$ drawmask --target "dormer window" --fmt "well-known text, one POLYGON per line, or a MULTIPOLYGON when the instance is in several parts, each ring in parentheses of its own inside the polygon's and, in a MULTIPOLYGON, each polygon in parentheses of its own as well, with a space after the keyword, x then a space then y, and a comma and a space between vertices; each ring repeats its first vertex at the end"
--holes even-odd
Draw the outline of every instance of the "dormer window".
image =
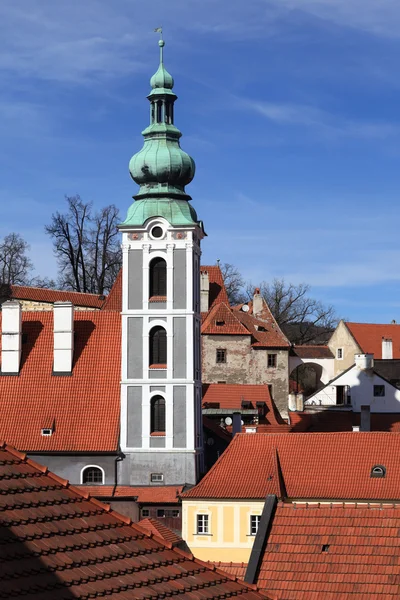
POLYGON ((44 436, 51 436, 53 432, 53 429, 51 428, 42 428, 41 431, 41 435, 44 436))
POLYGON ((386 474, 386 469, 384 466, 380 465, 376 465, 372 468, 371 473, 371 478, 385 478, 386 474))
POLYGON ((217 320, 216 322, 216 326, 221 327, 225 325, 225 321, 223 320, 217 320))

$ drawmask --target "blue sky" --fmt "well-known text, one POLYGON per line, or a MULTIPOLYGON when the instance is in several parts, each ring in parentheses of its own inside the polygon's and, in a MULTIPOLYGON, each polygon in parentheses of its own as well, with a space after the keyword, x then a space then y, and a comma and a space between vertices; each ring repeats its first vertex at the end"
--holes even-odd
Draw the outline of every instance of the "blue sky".
POLYGON ((339 315, 350 320, 388 322, 400 319, 400 242, 399 238, 400 140, 399 96, 400 4, 397 0, 223 0, 155 0, 145 3, 138 0, 2 0, 0 7, 0 197, 1 205, 0 236, 16 230, 28 240, 36 269, 39 275, 55 276, 57 266, 43 228, 57 209, 63 209, 64 195, 78 194, 100 206, 115 202, 124 217, 136 188, 128 173, 129 158, 142 147, 141 132, 148 123, 149 78, 157 68, 158 54, 156 26, 164 26, 166 66, 175 78, 176 124, 183 131, 182 147, 196 159, 197 174, 188 191, 209 235, 203 245, 203 263, 229 262, 238 266, 245 277, 255 283, 275 277, 311 284, 314 296, 335 306, 339 315))

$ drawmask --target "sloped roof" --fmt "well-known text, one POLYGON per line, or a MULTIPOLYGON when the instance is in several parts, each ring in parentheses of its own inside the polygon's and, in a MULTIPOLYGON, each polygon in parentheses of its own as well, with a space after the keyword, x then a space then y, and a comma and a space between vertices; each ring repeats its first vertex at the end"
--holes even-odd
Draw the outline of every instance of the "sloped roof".
POLYGON ((259 587, 280 600, 310 600, 351 598, 355 600, 398 598, 400 594, 400 585, 398 553, 399 547, 398 532, 400 528, 400 506, 371 505, 357 506, 315 506, 296 503, 277 506, 267 545, 263 555, 259 574, 256 582, 259 587))
POLYGON ((226 303, 218 303, 209 312, 203 322, 201 330, 201 333, 207 335, 251 335, 247 328, 242 325, 240 321, 226 303))
POLYGON ((0 376, 0 439, 7 439, 21 451, 50 451, 77 452, 116 451, 118 446, 120 403, 121 320, 118 313, 99 311, 86 311, 76 312, 74 318, 75 342, 73 371, 70 376, 53 375, 53 312, 33 312, 22 312, 22 332, 27 341, 22 346, 21 366, 19 376, 0 376), (41 436, 41 429, 54 422, 56 431, 50 436, 41 436))
POLYGON ((233 311, 239 320, 251 333, 254 339, 252 346, 257 347, 290 348, 290 344, 286 337, 280 329, 275 320, 271 314, 271 319, 263 320, 255 317, 251 314, 241 311, 237 311, 233 311))
POLYGON ((229 446, 199 484, 183 494, 182 499, 201 498, 245 498, 264 499, 268 493, 281 497, 281 473, 288 498, 317 499, 344 499, 389 500, 400 499, 400 434, 377 432, 344 432, 332 433, 237 434, 229 446), (370 478, 371 469, 376 465, 386 466, 386 478, 370 478))
POLYGON ((81 491, 13 449, 3 444, 0 448, 0 507, 2 518, 0 530, 1 544, 0 549, 1 571, 0 594, 3 598, 20 597, 42 600, 52 600, 56 598, 76 598, 85 599, 103 597, 117 598, 156 599, 178 595, 189 600, 198 598, 211 599, 238 597, 248 600, 257 600, 265 596, 257 592, 255 586, 246 585, 220 570, 196 559, 181 550, 173 549, 171 543, 146 531, 98 500, 86 498, 81 491))
POLYGON ((318 345, 297 345, 292 347, 291 354, 296 355, 301 358, 313 359, 331 359, 335 357, 328 346, 318 345))
POLYGON ((247 567, 247 563, 240 562, 240 563, 218 561, 216 562, 209 561, 209 564, 221 569, 222 569, 228 573, 241 579, 244 579, 246 573, 247 567))
MULTIPOLYGON (((325 410, 319 410, 307 409, 305 412, 290 412, 290 423, 291 431, 296 432, 327 432, 352 431, 352 426, 360 426, 361 414, 351 411, 325 410)), ((400 432, 400 413, 370 413, 370 423, 371 431, 394 432, 400 432)))
POLYGON ((139 504, 158 504, 162 503, 169 504, 178 504, 180 501, 180 494, 182 493, 184 486, 127 486, 119 485, 115 486, 99 485, 95 485, 89 486, 85 485, 77 486, 84 492, 89 493, 92 497, 115 498, 129 498, 136 497, 139 504))
POLYGON ((10 300, 25 300, 46 303, 53 303, 57 301, 70 301, 76 306, 91 308, 101 309, 105 303, 105 297, 97 294, 82 293, 60 290, 54 290, 46 288, 41 288, 28 286, 8 285, 0 285, 0 298, 10 300))
POLYGON ((103 310, 110 311, 115 311, 122 312, 122 268, 121 268, 109 293, 103 306, 103 310))
POLYGON ((164 540, 171 543, 173 546, 179 544, 183 541, 182 538, 175 533, 170 529, 163 524, 160 520, 153 518, 146 518, 139 521, 138 525, 145 529, 147 532, 162 538, 164 540))
POLYGON ((203 396, 202 405, 205 409, 209 403, 218 403, 220 408, 233 409, 240 409, 242 401, 250 401, 252 404, 252 408, 257 408, 256 402, 265 402, 268 409, 266 416, 269 423, 275 425, 285 424, 271 397, 268 385, 222 384, 203 384, 203 396))
POLYGON ((388 339, 392 339, 393 351, 393 359, 400 359, 400 324, 380 324, 356 323, 346 322, 345 324, 364 353, 372 353, 376 359, 382 359, 382 338, 388 339))

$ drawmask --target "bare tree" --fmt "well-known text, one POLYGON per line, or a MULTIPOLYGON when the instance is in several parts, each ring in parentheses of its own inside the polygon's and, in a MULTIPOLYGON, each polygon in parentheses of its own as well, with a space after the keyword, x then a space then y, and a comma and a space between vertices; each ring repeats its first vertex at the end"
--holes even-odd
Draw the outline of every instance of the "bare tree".
POLYGON ((92 203, 84 203, 79 195, 72 197, 66 197, 68 208, 66 213, 62 214, 58 212, 52 215, 52 222, 44 228, 46 232, 53 239, 54 251, 58 260, 59 270, 59 284, 62 289, 71 289, 78 292, 101 294, 110 289, 121 264, 121 251, 119 243, 117 225, 119 219, 118 210, 114 205, 110 205, 93 214, 93 208, 92 203))
POLYGON ((291 341, 296 344, 317 343, 325 343, 336 326, 339 320, 332 305, 327 305, 309 296, 310 286, 304 283, 296 285, 290 283, 286 283, 284 279, 274 279, 271 284, 264 282, 259 286, 261 292, 280 327, 291 341))
POLYGON ((0 283, 3 285, 27 285, 29 280, 29 274, 33 267, 32 263, 26 253, 29 249, 28 243, 24 240, 20 234, 13 233, 6 235, 0 245, 0 283))
POLYGON ((222 274, 229 301, 231 305, 239 304, 248 300, 246 295, 243 290, 245 282, 241 274, 237 268, 233 265, 229 263, 225 263, 221 264, 218 263, 220 267, 222 274))

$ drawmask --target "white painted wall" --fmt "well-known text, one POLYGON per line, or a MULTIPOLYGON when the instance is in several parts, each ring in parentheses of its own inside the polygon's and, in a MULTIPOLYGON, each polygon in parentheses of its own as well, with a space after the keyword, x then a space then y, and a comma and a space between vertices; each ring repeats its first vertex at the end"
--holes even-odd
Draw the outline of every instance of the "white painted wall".
POLYGON ((339 377, 331 384, 324 387, 306 401, 304 406, 329 406, 336 405, 336 386, 349 386, 351 394, 351 405, 354 412, 361 412, 361 405, 369 405, 372 413, 400 413, 400 390, 399 390, 383 379, 372 370, 361 370, 355 366, 339 377), (374 385, 385 385, 385 397, 374 397, 374 385))
POLYGON ((315 359, 313 358, 308 359, 306 358, 301 358, 297 356, 289 356, 289 375, 299 366, 303 364, 313 364, 318 365, 322 367, 321 380, 324 384, 328 383, 334 376, 334 358, 315 359))

